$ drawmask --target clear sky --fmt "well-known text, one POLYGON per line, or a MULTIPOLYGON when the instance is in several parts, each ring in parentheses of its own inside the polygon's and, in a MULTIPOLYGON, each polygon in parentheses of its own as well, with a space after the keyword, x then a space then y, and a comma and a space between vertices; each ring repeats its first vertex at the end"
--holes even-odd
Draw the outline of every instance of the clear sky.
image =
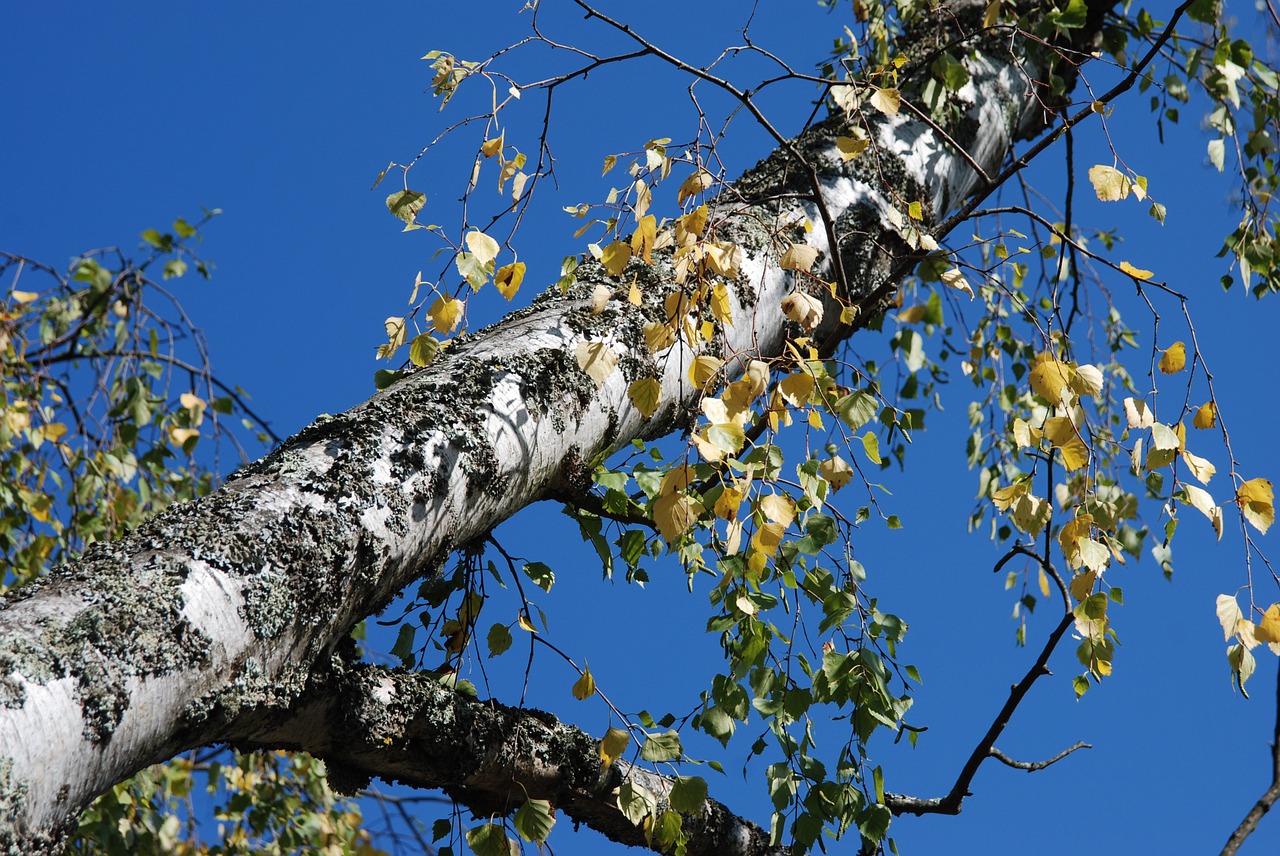
MULTIPOLYGON (((403 234, 382 203, 397 177, 370 193, 373 178, 388 161, 406 162, 466 109, 460 100, 442 114, 428 93, 427 51, 440 48, 476 60, 525 34, 519 0, 454 3, 4 4, 0 13, 0 247, 59 265, 90 247, 139 244, 138 233, 215 206, 226 211, 207 228, 203 253, 217 265, 212 283, 189 278, 173 286, 209 339, 218 375, 245 388, 280 435, 369 397, 383 318, 402 314, 417 270, 430 277, 445 267, 425 233, 403 234)), ((1178 535, 1172 584, 1149 558, 1120 570, 1128 604, 1113 617, 1121 639, 1114 678, 1073 701, 1074 646, 1065 643, 998 746, 1017 758, 1042 759, 1081 739, 1095 746, 1033 776, 990 763, 979 773, 961 817, 895 820, 894 835, 905 853, 1205 852, 1216 849, 1267 784, 1276 662, 1263 651, 1248 703, 1231 689, 1213 599, 1245 582, 1240 532, 1231 513, 1221 545, 1196 512, 1188 512, 1178 535)), ((911 623, 903 656, 924 674, 909 721, 929 728, 916 749, 873 742, 892 791, 940 796, 1034 654, 1014 646, 1013 597, 990 570, 1002 550, 964 527, 977 485, 963 458, 968 388, 955 383, 912 450, 907 471, 883 473, 902 531, 868 523, 855 544, 882 604, 911 623)), ((1140 207, 1091 204, 1082 168, 1112 161, 1097 121, 1079 132, 1078 221, 1121 230, 1128 240, 1118 254, 1193 296, 1192 309, 1244 474, 1276 478, 1276 305, 1218 287, 1224 264, 1213 257, 1231 226, 1227 184, 1208 166, 1194 109, 1159 147, 1144 95, 1132 94, 1113 119, 1110 140, 1169 210, 1162 229, 1140 207)), ((555 565, 558 586, 545 600, 554 642, 576 658, 587 657, 600 685, 623 710, 688 711, 719 655, 715 639, 704 633, 705 591, 687 595, 677 566, 654 566, 647 589, 600 581, 599 562, 576 542, 576 527, 547 505, 511 521, 497 533, 509 550, 555 565)), ((602 70, 557 96, 554 143, 560 191, 526 223, 522 257, 531 271, 517 305, 557 278, 560 257, 582 250, 572 221, 557 208, 601 197, 600 160, 658 137, 688 138, 691 112, 682 86, 651 65, 602 70)), ((704 63, 742 27, 748 3, 605 5, 673 49, 704 63)), ((768 47, 808 69, 824 56, 843 21, 805 1, 760 10, 752 32, 768 47)), ((452 227, 475 141, 435 151, 410 173, 410 186, 429 195, 425 220, 452 227)), ((569 670, 545 659, 528 700, 599 735, 609 723, 604 707, 571 699, 569 670)), ((762 765, 740 768, 747 742, 725 761, 728 776, 708 773, 712 795, 761 823, 769 820, 762 765)), ((738 118, 721 151, 731 175, 769 153, 765 136, 738 118)), ((799 85, 765 101, 785 130, 799 127, 815 94, 799 85)), ((566 13, 563 0, 543 0, 565 36, 609 51, 617 41, 566 13)), ((523 653, 489 667, 495 697, 516 700, 523 653)), ((560 855, 608 852, 600 839, 565 828, 551 838, 560 855)), ((1280 849, 1280 820, 1265 820, 1244 852, 1267 853, 1280 849)), ((1062 187, 1062 153, 1055 150, 1032 175, 1044 188, 1062 187)), ((545 75, 536 63, 562 60, 533 53, 509 67, 524 79, 545 75)), ((496 297, 479 303, 473 323, 497 319, 506 304, 496 297)), ((1053 622, 1041 613, 1029 625, 1033 649, 1053 622)), ((1152 324, 1133 307, 1127 320, 1148 338, 1152 324)), ((1115 277, 1107 283, 1128 307, 1127 282, 1115 277)), ((1225 452, 1202 451, 1227 478, 1225 452)), ((507 141, 541 115, 530 107, 507 141)), ((711 746, 692 740, 690 754, 714 757, 711 746)), ((1145 350, 1130 365, 1141 387, 1145 350)), ((1169 305, 1161 323, 1177 328, 1176 307, 1169 305)), ((857 342, 869 354, 885 345, 857 342)))

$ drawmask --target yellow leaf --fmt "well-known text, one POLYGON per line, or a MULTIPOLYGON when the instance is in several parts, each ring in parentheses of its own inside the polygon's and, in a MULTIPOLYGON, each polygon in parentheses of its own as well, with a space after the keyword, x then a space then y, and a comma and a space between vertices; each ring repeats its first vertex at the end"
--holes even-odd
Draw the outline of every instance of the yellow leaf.
POLYGON ((1004 511, 1008 509, 1015 501, 1026 493, 1028 488, 1026 482, 1017 482, 1007 487, 999 489, 993 492, 992 496, 993 502, 998 510, 1004 511))
POLYGON ((601 313, 606 307, 608 302, 613 295, 613 291, 604 285, 596 285, 592 291, 591 312, 592 317, 601 313))
POLYGON ((1084 601, 1089 595, 1097 578, 1096 572, 1088 571, 1074 576, 1069 585, 1069 590, 1073 598, 1078 601, 1084 601))
POLYGON ((842 160, 849 161, 855 158, 864 152, 869 146, 869 139, 865 137, 865 131, 862 137, 837 136, 836 141, 837 149, 842 160))
POLYGON ((712 287, 710 294, 710 305, 713 317, 724 325, 732 325, 732 313, 727 286, 723 283, 717 281, 712 287))
POLYGON ((1212 497, 1207 491, 1193 485, 1185 484, 1182 487, 1182 495, 1186 502, 1204 514, 1210 521, 1220 541, 1222 536, 1223 524, 1221 508, 1217 506, 1212 497))
POLYGON ((735 520, 744 498, 744 494, 740 491, 733 487, 726 487, 717 499, 712 512, 719 518, 729 521, 735 520))
POLYGON ((595 694, 596 688, 593 676, 588 668, 584 668, 582 675, 574 684, 572 688, 572 693, 575 698, 579 700, 584 700, 595 694))
POLYGON ((1094 518, 1089 514, 1082 514, 1063 525, 1059 533, 1059 543, 1070 566, 1074 569, 1079 568, 1082 564, 1079 553, 1079 542, 1089 539, 1094 518))
POLYGON ((522 262, 516 262, 504 266, 498 269, 494 279, 495 285, 502 296, 509 300, 513 298, 522 283, 526 270, 526 264, 522 262))
POLYGON ((785 526, 777 522, 769 522, 758 527, 752 537, 751 542, 751 547, 754 552, 770 557, 775 555, 785 533, 785 526))
POLYGON ((434 330, 439 333, 449 334, 458 326, 461 319, 463 306, 462 301, 446 295, 436 299, 428 310, 428 315, 432 319, 434 330))
POLYGON ((614 241, 604 248, 600 260, 610 275, 617 277, 623 273, 632 256, 632 250, 629 245, 621 241, 614 241))
POLYGON ((633 205, 633 209, 636 217, 641 218, 645 216, 652 201, 652 191, 648 184, 642 179, 637 179, 633 187, 635 194, 635 201, 633 205))
POLYGON ((647 263, 652 264, 651 254, 657 234, 657 223, 654 215, 647 215, 639 219, 636 229, 631 238, 631 249, 633 255, 641 257, 647 263))
POLYGON ((603 386, 604 382, 615 371, 618 361, 617 353, 607 344, 602 342, 580 342, 576 348, 576 356, 579 367, 590 376, 594 382, 597 389, 603 386))
POLYGON ((923 220, 923 209, 922 204, 919 200, 910 202, 908 209, 908 215, 911 219, 918 220, 923 220))
POLYGON ((783 378, 778 387, 784 400, 793 407, 800 407, 807 403, 815 386, 814 378, 806 372, 800 371, 783 378))
POLYGON ((716 376, 723 364, 723 360, 709 355, 702 355, 695 358, 689 368, 689 379, 694 386, 699 389, 705 389, 710 381, 716 376))
POLYGON ((1173 374, 1179 372, 1185 367, 1186 361, 1185 344, 1179 340, 1164 351, 1158 365, 1161 372, 1167 374, 1173 374))
POLYGON ((715 180, 713 176, 705 170, 699 168, 699 171, 687 178, 680 186, 677 192, 677 204, 683 206, 686 201, 695 197, 711 187, 715 180))
POLYGON ((1246 519, 1264 535, 1274 520, 1274 495, 1272 483, 1264 478, 1256 478, 1245 482, 1239 488, 1236 495, 1236 501, 1246 519))
POLYGON ((180 396, 180 402, 183 407, 189 410, 196 411, 203 411, 206 405, 203 399, 192 393, 182 393, 180 396))
POLYGON ((523 612, 518 615, 518 626, 525 631, 532 633, 537 633, 536 629, 523 612))
POLYGON ((1131 180, 1125 175, 1114 168, 1103 165, 1095 165, 1089 169, 1088 176, 1097 196, 1100 201, 1119 201, 1127 197, 1132 190, 1133 185, 1131 180))
POLYGON ((487 158, 492 157, 500 152, 503 147, 503 135, 500 135, 498 138, 490 139, 482 143, 481 150, 482 154, 487 158))
POLYGON ((882 463, 879 451, 878 437, 872 431, 867 431, 861 438, 865 453, 870 461, 878 465, 882 463))
POLYGON ((627 731, 614 727, 610 727, 600 742, 599 749, 599 755, 602 765, 606 769, 622 755, 629 743, 630 737, 627 731))
POLYGON ((467 248, 482 266, 487 264, 495 259, 499 251, 499 245, 497 241, 482 232, 476 230, 467 234, 465 241, 467 248))
POLYGON ((1068 417, 1054 417, 1046 419, 1043 431, 1044 437, 1061 452, 1065 468, 1069 472, 1085 467, 1089 458, 1089 449, 1079 435, 1068 417))
POLYGON ((807 415, 807 423, 814 429, 820 431, 824 430, 824 424, 820 412, 811 408, 807 415))
POLYGON ((1280 602, 1268 607, 1264 615, 1262 622, 1257 625, 1254 631, 1254 637, 1258 642, 1267 643, 1280 643, 1280 602))
POLYGON ((404 343, 406 334, 405 321, 403 317, 392 317, 385 318, 384 325, 388 338, 388 342, 377 349, 377 359, 390 358, 400 346, 404 343))
POLYGON ((1216 411, 1216 405, 1211 400, 1198 408, 1193 417, 1192 423, 1194 428, 1203 430, 1214 427, 1217 418, 1216 411))
POLYGON ((13 301, 20 304, 25 304, 33 302, 40 297, 38 293, 19 290, 14 290, 10 292, 10 296, 13 301))
POLYGON ((885 89, 877 89, 870 99, 870 104, 885 115, 895 115, 899 112, 901 99, 900 93, 897 89, 887 88, 885 89))
POLYGON ((641 306, 643 301, 641 291, 638 286, 638 276, 634 277, 629 289, 627 299, 629 303, 635 306, 641 306))
POLYGON ((759 500, 759 510, 771 521, 777 523, 785 529, 794 521, 796 512, 796 504, 792 498, 784 494, 769 494, 759 500))
POLYGON ((717 242, 705 245, 706 254, 705 260, 709 269, 717 275, 729 279, 737 278, 742 258, 742 252, 740 247, 732 242, 717 242))
POLYGON ((664 540, 669 544, 674 544, 680 536, 692 527, 697 518, 696 509, 688 496, 679 492, 674 492, 659 497, 653 502, 652 511, 655 524, 664 540))
POLYGON ((1043 597, 1049 597, 1051 591, 1048 576, 1041 567, 1038 578, 1039 588, 1043 597))
POLYGON ((926 304, 916 304, 901 311, 897 314, 898 320, 908 323, 916 323, 922 320, 926 315, 928 308, 926 304))
POLYGON ((999 22, 1001 11, 1002 0, 991 0, 986 9, 983 21, 983 28, 988 29, 995 26, 999 22))
POLYGON ((1154 275, 1152 271, 1137 268, 1126 261, 1122 261, 1119 266, 1121 270, 1138 280, 1144 281, 1149 279, 1154 275))
POLYGON ((805 244, 796 244, 792 243, 782 256, 778 265, 785 270, 800 270, 810 272, 818 256, 818 249, 805 244))
POLYGON ((1030 373, 1029 379, 1032 390, 1043 398, 1051 405, 1056 406, 1065 399, 1064 393, 1069 391, 1074 374, 1074 368, 1069 364, 1054 358, 1046 352, 1037 357, 1037 363, 1030 373))
POLYGON ((632 382, 629 386, 627 393, 629 399, 645 419, 651 418, 658 406, 661 396, 661 384, 656 378, 643 378, 632 382))
POLYGON ((170 438, 175 445, 180 446, 184 446, 191 439, 199 436, 199 430, 192 428, 171 427, 168 432, 170 438))
POLYGON ((655 322, 649 322, 644 325, 642 329, 646 344, 651 354, 655 355, 668 348, 675 343, 675 331, 670 324, 655 322))

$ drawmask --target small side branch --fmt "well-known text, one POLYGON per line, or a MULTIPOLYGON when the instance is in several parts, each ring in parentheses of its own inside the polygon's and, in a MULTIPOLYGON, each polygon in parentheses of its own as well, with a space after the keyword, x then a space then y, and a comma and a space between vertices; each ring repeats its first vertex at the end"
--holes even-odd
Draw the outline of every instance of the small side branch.
POLYGON ((1012 768, 1033 772, 1044 769, 1061 760, 1079 749, 1086 749, 1093 748, 1092 745, 1079 740, 1074 744, 1056 755, 1046 760, 1035 762, 1018 761, 1010 757, 994 746, 990 748, 989 755, 1012 768))
MULTIPOLYGON (((1073 614, 1069 610, 1050 634, 1035 662, 1021 680, 1012 688, 1008 699, 967 760, 950 792, 944 797, 922 798, 905 795, 885 793, 885 804, 895 815, 908 814, 958 814, 974 777, 984 760, 990 757, 1001 757, 994 745, 1033 685, 1041 676, 1048 675, 1047 661, 1074 620, 1073 614)), ((1083 744, 1079 744, 1047 762, 1040 762, 1040 766, 1047 766, 1079 748, 1083 748, 1083 744)), ((1025 762, 1012 762, 1013 767, 1025 762)), ((1011 759, 1000 758, 1010 764, 1011 759)))
POLYGON ((1280 798, 1280 677, 1277 679, 1276 714, 1271 751, 1272 759, 1272 779, 1271 784, 1250 809, 1237 827, 1231 834, 1221 852, 1223 856, 1232 856, 1237 853, 1242 844, 1254 831, 1261 820, 1280 798))

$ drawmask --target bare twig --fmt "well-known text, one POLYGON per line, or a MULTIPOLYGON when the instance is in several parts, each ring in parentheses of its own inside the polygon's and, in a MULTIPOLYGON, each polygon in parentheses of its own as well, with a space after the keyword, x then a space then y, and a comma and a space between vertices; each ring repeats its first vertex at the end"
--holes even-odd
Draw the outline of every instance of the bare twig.
POLYGON ((1032 772, 1044 769, 1080 749, 1094 748, 1089 744, 1078 740, 1076 743, 1054 756, 1046 760, 1035 762, 1018 761, 1010 757, 997 748, 992 746, 989 751, 990 756, 1013 768, 1032 772))
POLYGON ((1261 820, 1270 810, 1280 797, 1280 679, 1277 680, 1276 714, 1271 751, 1272 763, 1272 781, 1267 789, 1250 809, 1237 827, 1231 834, 1221 852, 1223 856, 1234 856, 1244 842, 1253 832, 1261 820))

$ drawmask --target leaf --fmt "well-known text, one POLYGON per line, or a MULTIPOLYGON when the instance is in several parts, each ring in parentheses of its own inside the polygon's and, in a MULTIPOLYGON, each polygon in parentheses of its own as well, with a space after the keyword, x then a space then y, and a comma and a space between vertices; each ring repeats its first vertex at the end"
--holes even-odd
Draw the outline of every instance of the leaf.
POLYGON ((1255 478, 1242 483, 1236 493, 1236 501, 1247 521, 1264 534, 1274 521, 1274 493, 1272 483, 1266 478, 1255 478))
POLYGON ((878 410, 878 404, 876 398, 864 391, 858 390, 837 400, 835 407, 841 418, 851 429, 855 431, 875 416, 878 410))
POLYGON ((414 337, 410 344, 410 360, 414 365, 422 367, 431 363, 439 353, 440 347, 439 342, 429 334, 424 333, 414 337))
POLYGON ((647 263, 652 264, 651 253, 656 240, 657 230, 657 223, 654 215, 646 215, 637 222, 637 227, 631 238, 631 248, 633 256, 639 256, 647 263))
POLYGON ((1142 281, 1149 280, 1154 274, 1152 271, 1138 268, 1132 265, 1127 261, 1122 261, 1119 265, 1120 270, 1138 280, 1142 281))
POLYGON ((591 377, 597 389, 601 388, 607 379, 616 369, 619 358, 615 351, 607 344, 603 342, 588 342, 580 342, 576 348, 576 357, 579 367, 591 377))
POLYGON ((1256 641, 1264 643, 1280 643, 1280 602, 1269 606, 1265 612, 1263 619, 1256 627, 1254 634, 1256 641))
POLYGON ((975 296, 973 289, 962 272, 958 267, 954 267, 940 274, 940 279, 944 284, 953 289, 966 292, 972 300, 975 296))
POLYGON ((481 152, 487 159, 501 152, 504 146, 504 134, 500 134, 498 138, 489 139, 483 142, 481 146, 481 152))
POLYGON ((614 241, 603 249, 600 260, 609 274, 615 277, 621 276, 632 256, 631 246, 621 241, 614 241))
POLYGON ((869 146, 870 142, 864 132, 862 137, 837 136, 835 143, 840 157, 843 161, 850 161, 864 152, 869 146))
POLYGON ((833 490, 838 490, 849 483, 852 479, 853 471, 849 463, 839 456, 835 456, 829 460, 824 461, 819 464, 819 471, 831 486, 833 490))
POLYGON ((662 387, 660 382, 654 378, 642 378, 631 383, 628 387, 628 398, 645 419, 650 419, 660 403, 662 387))
POLYGON ((584 666, 584 669, 580 677, 574 684, 572 688, 572 693, 575 698, 579 700, 584 700, 595 694, 596 690, 595 682, 589 668, 584 666))
POLYGON ((864 449, 869 460, 878 465, 882 463, 879 451, 878 436, 871 431, 867 431, 861 438, 864 449))
POLYGON ((653 734, 647 735, 646 740, 641 749, 641 758, 647 761, 656 762, 678 760, 683 756, 683 752, 679 734, 672 729, 662 734, 657 735, 653 734))
POLYGON ((407 224, 411 224, 415 221, 417 214, 425 204, 426 200, 425 194, 405 189, 391 194, 386 199, 386 205, 392 214, 407 224))
POLYGON ((404 344, 406 333, 405 318, 392 316, 385 319, 384 325, 388 338, 388 342, 377 349, 377 358, 390 358, 400 346, 404 344))
POLYGON ((724 283, 716 282, 712 287, 709 297, 710 308, 715 319, 725 325, 732 325, 732 308, 727 287, 724 283))
POLYGON ((1054 417, 1046 419, 1043 431, 1044 437, 1061 452, 1065 468, 1070 472, 1083 467, 1088 463, 1089 450, 1068 417, 1054 417))
POLYGON ((697 520, 697 511, 689 497, 678 491, 658 497, 652 504, 652 514, 655 524, 663 538, 669 544, 674 544, 697 520))
POLYGON ((428 315, 432 319, 434 330, 439 333, 449 334, 457 327, 461 319, 463 306, 462 301, 447 295, 437 298, 428 310, 428 315))
POLYGON ((513 640, 510 630, 505 624, 495 623, 487 633, 487 645, 491 656, 497 656, 503 653, 511 647, 513 640))
POLYGON ((1208 461, 1183 449, 1180 454, 1185 464, 1186 463, 1192 474, 1201 483, 1208 484, 1212 477, 1216 472, 1216 468, 1208 461))
POLYGON ((498 254, 500 249, 498 241, 478 230, 474 230, 466 235, 465 242, 468 249, 481 265, 486 265, 494 260, 498 254))
POLYGON ((1180 447, 1180 443, 1177 433, 1171 428, 1161 423, 1155 423, 1151 426, 1152 434, 1152 444, 1154 449, 1159 450, 1172 451, 1176 450, 1180 447))
POLYGON ((805 244, 796 244, 792 243, 782 256, 778 265, 785 270, 799 270, 807 272, 811 271, 819 253, 818 249, 805 244))
POLYGON ((688 776, 677 776, 669 796, 671 808, 676 811, 697 815, 702 813, 707 797, 708 787, 706 781, 700 777, 688 776))
POLYGON ((515 262, 499 268, 495 274, 494 283, 498 290, 506 299, 511 300, 517 292, 524 278, 526 271, 526 264, 522 262, 515 262))
POLYGON ((1183 484, 1182 489, 1182 496, 1185 502, 1198 510, 1210 520, 1219 540, 1221 539, 1223 530, 1223 521, 1221 508, 1217 506, 1211 495, 1206 491, 1196 486, 1183 484))
POLYGON ((1232 638, 1237 633, 1236 629, 1239 621, 1243 620, 1243 615, 1234 596, 1222 594, 1216 598, 1216 613, 1224 632, 1224 641, 1232 638))
POLYGON ((518 851, 514 843, 510 840, 501 826, 493 823, 488 823, 467 831, 466 836, 467 845, 476 856, 512 856, 518 851))
POLYGON ((1165 374, 1174 374, 1180 371, 1185 367, 1186 361, 1185 344, 1179 340, 1164 351, 1158 365, 1161 372, 1165 374))
POLYGON ((530 580, 546 592, 550 592, 554 584, 555 578, 554 571, 544 563, 535 561, 524 564, 522 570, 530 580))
POLYGON ((1214 427, 1217 421, 1216 406, 1212 400, 1204 404, 1197 409, 1193 417, 1192 422, 1194 428, 1204 430, 1214 427))
POLYGON ((804 292, 798 291, 785 296, 781 302, 781 308, 787 318, 798 323, 807 332, 812 332, 821 322, 823 315, 823 307, 821 301, 804 292))
POLYGON ((526 841, 540 844, 546 841, 556 821, 555 813, 551 806, 549 801, 542 799, 527 799, 516 812, 513 820, 514 826, 520 837, 526 841))
POLYGON ((657 801, 653 794, 637 783, 630 781, 622 783, 618 790, 618 805, 623 814, 636 826, 641 826, 646 819, 656 810, 657 801))
POLYGON ((706 355, 700 355, 693 360, 689 369, 689 379, 694 386, 701 390, 706 389, 709 383, 716 377, 725 362, 717 357, 706 355))
POLYGON ((1029 379, 1032 390, 1046 400, 1050 405, 1055 406, 1062 403, 1065 397, 1064 393, 1069 391, 1074 374, 1074 370, 1069 364, 1056 359, 1046 353, 1037 357, 1037 363, 1030 373, 1029 379))
POLYGON ((1225 144, 1223 139, 1210 140, 1207 146, 1207 154, 1210 162, 1220 173, 1224 171, 1225 144))
POLYGON ((1094 188, 1098 199, 1103 202, 1120 201, 1127 197, 1132 190, 1133 184, 1129 177, 1112 167, 1101 165, 1095 165, 1088 170, 1089 179, 1094 188))
POLYGON ((607 769, 610 765, 620 757, 630 743, 630 735, 626 730, 610 727, 599 743, 599 755, 603 767, 607 769))
POLYGON ((890 88, 877 89, 870 99, 870 104, 877 110, 886 115, 895 115, 899 112, 901 101, 901 95, 898 89, 890 88))
POLYGON ((1143 399, 1124 398, 1124 406, 1128 428, 1150 428, 1154 423, 1154 414, 1143 399))
POLYGON ((796 504, 792 498, 783 494, 769 494, 759 500, 759 509, 767 518, 785 528, 791 525, 795 518, 796 512, 796 504))
POLYGON ((677 204, 683 206, 686 201, 695 197, 711 187, 715 180, 712 174, 703 169, 699 169, 696 173, 687 178, 679 187, 677 193, 677 204))

